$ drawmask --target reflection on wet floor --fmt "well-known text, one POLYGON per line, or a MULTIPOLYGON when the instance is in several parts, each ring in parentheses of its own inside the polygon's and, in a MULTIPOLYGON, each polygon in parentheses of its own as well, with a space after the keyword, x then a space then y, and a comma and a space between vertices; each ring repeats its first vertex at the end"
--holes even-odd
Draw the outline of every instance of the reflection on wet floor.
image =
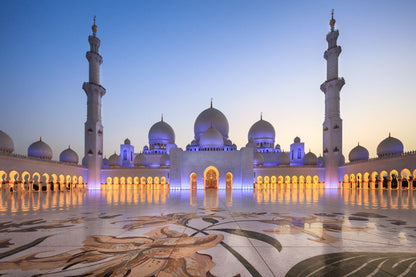
POLYGON ((244 202, 262 204, 276 204, 297 205, 301 204, 318 206, 325 201, 335 201, 346 206, 361 206, 366 208, 393 209, 407 210, 416 208, 416 191, 412 190, 338 190, 312 189, 269 189, 247 190, 177 190, 161 189, 157 190, 143 189, 118 189, 95 191, 77 189, 70 191, 16 192, 0 191, 0 213, 10 213, 46 210, 67 210, 77 206, 82 206, 89 197, 99 197, 101 202, 105 202, 109 206, 146 204, 167 205, 171 202, 181 201, 181 205, 194 207, 202 204, 204 207, 213 208, 219 207, 223 202, 226 207, 233 207, 233 198, 237 197, 237 203, 244 202))

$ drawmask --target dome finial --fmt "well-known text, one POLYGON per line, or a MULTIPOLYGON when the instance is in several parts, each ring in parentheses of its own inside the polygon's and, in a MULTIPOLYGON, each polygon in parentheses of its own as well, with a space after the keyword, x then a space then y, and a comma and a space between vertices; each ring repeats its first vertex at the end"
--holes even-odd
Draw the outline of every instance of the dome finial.
POLYGON ((391 132, 389 132, 389 137, 391 137, 391 132))
POLYGON ((163 112, 161 115, 161 122, 163 122, 163 112))
POLYGON ((213 98, 211 98, 210 108, 213 108, 213 98))
POLYGON ((96 20, 96 16, 94 16, 93 21, 94 23, 92 27, 93 35, 95 38, 97 31, 96 20))
POLYGON ((70 149, 70 145, 69 144, 68 149, 70 149))
POLYGON ((40 141, 42 141, 41 135, 40 137, 40 141))
POLYGON ((260 120, 262 120, 262 111, 261 113, 260 120))
POLYGON ((334 28, 336 20, 334 18, 334 9, 332 9, 331 16, 330 24, 329 24, 331 28, 331 31, 334 31, 334 28))
POLYGON ((358 146, 360 146, 359 141, 358 142, 358 146))

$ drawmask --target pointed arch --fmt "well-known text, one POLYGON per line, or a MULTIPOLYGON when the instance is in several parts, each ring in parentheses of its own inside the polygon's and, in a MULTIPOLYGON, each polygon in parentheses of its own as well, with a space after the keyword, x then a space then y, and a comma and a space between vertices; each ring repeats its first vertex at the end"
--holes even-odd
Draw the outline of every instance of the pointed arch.
POLYGON ((190 175, 190 188, 193 189, 197 189, 197 174, 194 172, 193 171, 190 175))
POLYGON ((219 177, 219 172, 217 168, 213 166, 210 166, 206 168, 204 172, 204 188, 209 188, 218 189, 219 177))

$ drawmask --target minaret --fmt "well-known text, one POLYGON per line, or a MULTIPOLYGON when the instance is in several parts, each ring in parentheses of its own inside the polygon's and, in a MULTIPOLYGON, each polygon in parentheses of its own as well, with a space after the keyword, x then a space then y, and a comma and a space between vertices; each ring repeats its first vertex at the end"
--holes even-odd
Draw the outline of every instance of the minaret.
POLYGON ((100 84, 100 66, 103 60, 99 53, 100 41, 96 36, 97 30, 94 16, 94 24, 92 27, 93 34, 89 36, 88 40, 90 45, 90 50, 86 54, 89 64, 89 82, 85 82, 82 87, 87 95, 87 120, 85 123, 85 152, 86 164, 88 168, 88 173, 87 177, 88 189, 101 189, 101 174, 103 145, 103 126, 101 120, 101 99, 106 91, 100 84))
POLYGON ((326 39, 328 43, 328 49, 324 52, 324 57, 327 61, 327 80, 322 84, 320 88, 325 94, 325 119, 323 125, 323 147, 325 170, 325 188, 338 188, 339 182, 339 167, 341 163, 342 151, 342 120, 340 116, 340 91, 345 83, 344 79, 338 77, 338 58, 341 52, 341 47, 337 45, 337 39, 339 35, 339 31, 335 29, 335 22, 332 9, 332 17, 330 21, 330 32, 327 34, 326 39))

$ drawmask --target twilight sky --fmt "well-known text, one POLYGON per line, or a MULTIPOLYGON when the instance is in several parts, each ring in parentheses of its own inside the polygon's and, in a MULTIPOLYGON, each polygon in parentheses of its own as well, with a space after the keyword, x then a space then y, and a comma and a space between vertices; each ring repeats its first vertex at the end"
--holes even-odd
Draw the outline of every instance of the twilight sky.
POLYGON ((325 37, 329 29, 330 10, 335 9, 336 28, 340 30, 338 44, 342 46, 339 73, 347 82, 341 92, 341 116, 343 120, 343 153, 348 160, 348 152, 359 143, 369 149, 370 157, 375 156, 378 143, 390 134, 402 141, 406 151, 416 149, 415 109, 416 93, 414 84, 416 53, 416 1, 369 1, 215 1, 2 1, 0 11, 0 33, 2 40, 0 47, 0 129, 9 134, 15 142, 15 153, 26 155, 28 146, 40 137, 52 147, 55 161, 59 159, 59 154, 70 144, 82 160, 87 97, 82 89, 82 83, 88 80, 88 63, 84 55, 89 48, 88 37, 91 33, 92 17, 97 16, 98 36, 101 40, 100 52, 104 61, 101 67, 101 84, 108 90, 103 99, 104 153, 107 157, 119 149, 121 143, 128 137, 138 153, 148 142, 148 129, 164 115, 164 119, 175 129, 177 146, 184 148, 193 138, 193 126, 198 113, 209 107, 211 96, 217 109, 222 111, 228 119, 230 127, 229 137, 239 148, 246 145, 249 127, 259 119, 261 113, 275 127, 277 143, 286 151, 297 135, 305 142, 305 150, 314 152, 318 155, 322 153, 322 125, 324 118, 324 95, 319 88, 326 77, 326 61, 322 58, 327 46, 325 37))

